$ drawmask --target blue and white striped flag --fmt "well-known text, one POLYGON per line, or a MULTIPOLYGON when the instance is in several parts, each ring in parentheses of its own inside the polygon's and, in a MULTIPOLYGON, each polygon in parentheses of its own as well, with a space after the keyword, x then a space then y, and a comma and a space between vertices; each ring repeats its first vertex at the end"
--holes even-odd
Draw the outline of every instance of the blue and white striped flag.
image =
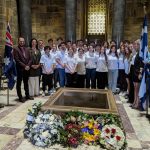
MULTIPOLYGON (((147 61, 148 45, 148 39, 147 24, 147 18, 145 14, 143 25, 141 37, 140 47, 139 56, 144 63, 148 62, 147 61)), ((142 80, 140 86, 139 93, 139 97, 141 101, 141 110, 145 110, 146 108, 146 69, 144 69, 142 76, 142 80)))

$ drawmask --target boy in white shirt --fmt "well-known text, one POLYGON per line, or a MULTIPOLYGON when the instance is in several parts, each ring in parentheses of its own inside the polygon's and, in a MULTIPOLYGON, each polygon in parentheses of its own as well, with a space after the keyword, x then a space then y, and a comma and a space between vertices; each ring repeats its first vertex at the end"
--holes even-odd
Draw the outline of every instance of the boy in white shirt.
POLYGON ((40 62, 42 66, 42 75, 43 73, 42 82, 43 82, 42 86, 43 94, 41 95, 45 96, 46 85, 47 87, 48 85, 48 93, 51 94, 50 92, 53 86, 53 81, 52 83, 53 77, 53 73, 55 64, 54 60, 50 54, 50 48, 49 46, 45 46, 44 48, 45 54, 43 54, 40 60, 40 62))

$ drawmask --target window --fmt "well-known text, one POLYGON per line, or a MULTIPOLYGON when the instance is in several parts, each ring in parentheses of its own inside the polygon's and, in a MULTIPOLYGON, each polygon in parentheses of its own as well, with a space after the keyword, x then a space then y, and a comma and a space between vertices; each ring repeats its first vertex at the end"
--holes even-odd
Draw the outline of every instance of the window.
POLYGON ((106 18, 106 0, 88 0, 88 17, 87 15, 88 19, 87 17, 88 25, 88 35, 101 35, 105 34, 106 18))

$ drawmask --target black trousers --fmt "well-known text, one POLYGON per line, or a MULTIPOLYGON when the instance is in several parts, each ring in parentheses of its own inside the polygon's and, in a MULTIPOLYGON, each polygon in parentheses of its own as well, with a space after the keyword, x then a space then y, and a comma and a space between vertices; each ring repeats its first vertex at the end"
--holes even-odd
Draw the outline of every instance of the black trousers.
POLYGON ((57 86, 57 82, 59 82, 59 73, 57 68, 55 68, 54 71, 54 80, 53 78, 54 88, 58 87, 57 86))
POLYGON ((66 73, 66 87, 76 87, 76 73, 72 74, 68 73, 66 73))
POLYGON ((107 88, 108 82, 108 73, 106 72, 96 72, 97 84, 97 88, 100 89, 105 89, 106 86, 107 88))
POLYGON ((28 83, 29 75, 29 71, 19 69, 21 68, 19 67, 15 68, 17 69, 17 81, 16 86, 17 94, 19 99, 22 99, 22 94, 21 89, 22 79, 24 84, 25 96, 28 97, 29 97, 29 92, 28 83))
POLYGON ((131 65, 129 76, 130 89, 129 94, 129 102, 132 103, 133 103, 134 99, 134 86, 133 82, 134 74, 134 65, 131 65))
POLYGON ((90 88, 90 81, 91 83, 91 88, 94 89, 96 88, 96 68, 92 69, 90 69, 86 68, 86 88, 90 88))
POLYGON ((118 87, 119 87, 121 91, 126 91, 127 89, 127 84, 126 80, 125 71, 124 69, 119 69, 118 82, 118 87))
POLYGON ((48 87, 48 91, 50 91, 53 87, 53 74, 48 74, 50 75, 44 74, 43 73, 42 80, 42 89, 45 93, 46 87, 47 85, 48 87))
POLYGON ((84 88, 85 86, 85 75, 81 75, 77 74, 77 88, 84 88))

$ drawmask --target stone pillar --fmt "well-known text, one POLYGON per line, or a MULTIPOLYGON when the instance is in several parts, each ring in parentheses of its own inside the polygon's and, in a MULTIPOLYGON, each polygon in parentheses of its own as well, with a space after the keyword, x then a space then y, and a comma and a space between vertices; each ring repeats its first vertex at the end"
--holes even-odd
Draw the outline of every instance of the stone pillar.
POLYGON ((25 38, 26 46, 29 46, 29 43, 32 37, 32 31, 31 16, 31 0, 19 0, 19 17, 20 31, 20 35, 25 38))
POLYGON ((6 36, 6 28, 7 24, 6 19, 6 11, 5 13, 6 5, 6 1, 4 0, 0 0, 0 55, 4 56, 3 55, 5 42, 6 36))
POLYGON ((65 0, 66 10, 66 16, 65 21, 66 19, 66 26, 65 24, 66 28, 66 32, 65 30, 66 34, 66 40, 71 40, 69 41, 75 42, 76 40, 76 0, 65 0))
POLYGON ((112 40, 115 40, 117 43, 118 46, 120 42, 122 39, 123 41, 124 27, 125 11, 125 5, 126 1, 125 3, 126 0, 113 0, 113 14, 112 29, 112 40))

